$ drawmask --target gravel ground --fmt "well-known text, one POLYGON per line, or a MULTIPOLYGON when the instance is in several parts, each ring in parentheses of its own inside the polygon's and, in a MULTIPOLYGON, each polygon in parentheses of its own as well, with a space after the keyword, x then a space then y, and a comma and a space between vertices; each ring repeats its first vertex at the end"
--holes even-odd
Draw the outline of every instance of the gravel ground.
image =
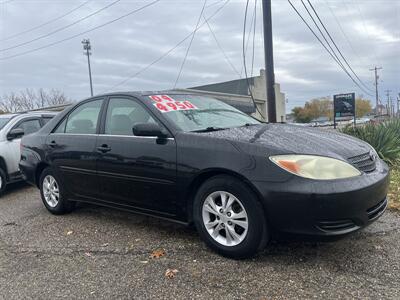
POLYGON ((21 184, 13 185, 0 200, 0 299, 40 298, 44 299, 69 298, 96 299, 100 298, 171 299, 209 298, 214 299, 323 299, 353 298, 364 299, 400 299, 400 214, 388 211, 382 218, 366 229, 334 243, 317 243, 289 241, 271 243, 269 248, 253 259, 242 261, 229 260, 219 256, 207 249, 193 229, 155 219, 104 208, 81 204, 74 213, 63 216, 54 216, 48 213, 42 204, 37 189, 21 184), (164 248, 166 254, 160 258, 150 259, 149 255, 157 248, 164 248), (174 278, 169 279, 164 276, 167 269, 178 269, 174 278))

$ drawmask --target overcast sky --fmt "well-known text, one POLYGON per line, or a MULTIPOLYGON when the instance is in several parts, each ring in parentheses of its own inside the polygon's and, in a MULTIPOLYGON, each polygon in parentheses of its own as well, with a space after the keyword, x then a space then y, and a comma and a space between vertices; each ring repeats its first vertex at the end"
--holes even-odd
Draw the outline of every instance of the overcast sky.
MULTIPOLYGON (((90 29, 128 13, 152 1, 122 0, 102 11, 57 33, 51 33, 97 11, 117 0, 0 0, 0 95, 26 88, 62 89, 66 95, 76 100, 89 96, 87 61, 82 49, 81 38, 90 38, 93 52, 91 59, 95 94, 112 90, 148 90, 172 88, 190 40, 188 39, 167 56, 137 76, 118 85, 164 54, 194 30, 203 5, 203 0, 181 1, 164 0, 111 24, 61 43, 19 56, 12 57, 53 43, 90 29), (20 33, 39 26, 36 30, 20 33), (45 26, 39 25, 54 20, 45 26), (67 16, 59 18, 72 10, 67 16)), ((344 55, 359 77, 370 89, 374 89, 372 67, 381 65, 379 85, 382 100, 386 101, 385 90, 391 89, 393 98, 400 90, 400 0, 311 0, 344 55)), ((309 99, 344 92, 362 93, 339 68, 301 21, 286 0, 273 0, 273 13, 274 54, 276 79, 288 99, 287 111, 309 99)), ((177 87, 187 87, 235 79, 239 78, 218 47, 208 28, 205 24, 197 32, 177 87)), ((242 38, 245 1, 231 0, 209 22, 221 46, 239 73, 242 69, 242 38)), ((258 0, 254 71, 257 75, 264 64, 263 53, 261 13, 261 0, 258 0)), ((208 0, 204 14, 207 18, 223 5, 225 1, 208 0)), ((248 68, 251 72, 252 40, 247 49, 248 68)), ((254 0, 251 0, 249 10, 249 26, 254 12, 254 0)), ((305 17, 306 13, 300 1, 292 0, 305 17)))

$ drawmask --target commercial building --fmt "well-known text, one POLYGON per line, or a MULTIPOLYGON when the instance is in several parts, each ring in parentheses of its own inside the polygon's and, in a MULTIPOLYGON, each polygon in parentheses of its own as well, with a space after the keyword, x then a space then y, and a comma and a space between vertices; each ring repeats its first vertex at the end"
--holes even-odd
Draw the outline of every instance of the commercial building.
MULTIPOLYGON (((245 78, 241 79, 193 87, 186 89, 178 89, 181 91, 186 91, 197 94, 211 96, 234 106, 244 112, 252 115, 261 120, 267 121, 268 112, 267 107, 267 99, 265 75, 265 71, 262 69, 259 76, 251 77, 247 81, 245 78), (255 108, 251 98, 249 89, 252 93, 258 109, 255 108)), ((280 84, 276 83, 275 85, 277 122, 286 122, 286 103, 285 94, 280 91, 280 84)))

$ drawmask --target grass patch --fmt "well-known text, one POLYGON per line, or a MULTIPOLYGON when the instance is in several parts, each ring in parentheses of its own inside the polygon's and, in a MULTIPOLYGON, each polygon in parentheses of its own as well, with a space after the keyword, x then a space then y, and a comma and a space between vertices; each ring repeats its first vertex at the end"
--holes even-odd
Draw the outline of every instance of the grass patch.
POLYGON ((389 197, 389 208, 394 209, 400 210, 400 166, 394 166, 391 168, 391 172, 390 185, 388 197, 389 197))

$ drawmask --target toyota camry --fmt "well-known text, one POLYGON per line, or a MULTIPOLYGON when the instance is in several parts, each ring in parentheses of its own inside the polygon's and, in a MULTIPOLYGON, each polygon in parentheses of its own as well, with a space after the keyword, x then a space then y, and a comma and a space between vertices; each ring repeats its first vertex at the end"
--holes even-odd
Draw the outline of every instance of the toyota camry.
POLYGON ((216 99, 190 94, 165 92, 136 92, 108 94, 84 100, 64 110, 39 131, 22 139, 20 168, 25 179, 39 188, 44 205, 52 214, 63 214, 73 211, 76 202, 86 202, 158 217, 186 224, 194 224, 205 243, 220 254, 235 258, 250 257, 265 246, 273 234, 286 233, 318 237, 336 237, 345 235, 368 225, 382 215, 387 206, 388 168, 369 144, 355 138, 333 131, 282 124, 265 124, 216 99))

